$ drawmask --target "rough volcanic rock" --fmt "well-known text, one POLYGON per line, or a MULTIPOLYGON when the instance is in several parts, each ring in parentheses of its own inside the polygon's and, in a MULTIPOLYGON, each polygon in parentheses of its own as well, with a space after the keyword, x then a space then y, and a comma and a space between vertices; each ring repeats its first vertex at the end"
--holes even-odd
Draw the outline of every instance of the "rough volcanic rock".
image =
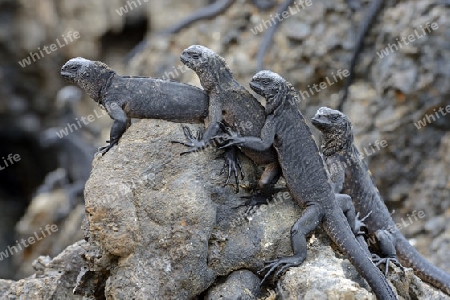
POLYGON ((29 238, 34 238, 33 243, 28 243, 26 248, 14 254, 11 258, 20 268, 16 271, 15 278, 18 279, 26 277, 33 273, 33 269, 32 262, 41 255, 48 255, 52 257, 56 256, 68 246, 72 244, 74 239, 79 240, 83 238, 80 228, 81 222, 84 216, 84 205, 79 205, 63 220, 58 222, 58 213, 68 205, 68 201, 63 190, 57 190, 53 192, 37 195, 32 201, 25 214, 16 225, 16 237, 20 242, 23 238, 26 242, 29 238), (51 228, 52 225, 54 230, 46 230, 46 228, 51 228))
POLYGON ((0 280, 0 299, 55 299, 68 300, 83 299, 79 296, 73 295, 72 291, 79 273, 85 262, 82 258, 83 254, 90 249, 89 244, 84 241, 80 241, 68 247, 56 257, 52 259, 42 256, 37 259, 33 262, 33 266, 36 271, 34 275, 16 282, 8 280, 0 280))
MULTIPOLYGON (((204 44, 224 56, 240 82, 245 85, 255 72, 255 58, 263 34, 251 32, 265 20, 270 20, 276 9, 261 13, 248 1, 238 0, 227 12, 213 20, 196 23, 175 36, 152 38, 152 34, 176 22, 193 2, 197 8, 208 1, 193 0, 179 5, 177 1, 153 0, 121 17, 116 10, 127 4, 126 0, 79 1, 65 0, 20 1, 0 0, 2 26, 0 30, 0 94, 6 101, 0 102, 0 135, 6 152, 20 153, 22 158, 20 169, 10 168, 0 173, 4 188, 29 194, 49 170, 48 153, 37 151, 37 145, 30 142, 52 119, 55 92, 62 86, 58 68, 69 58, 79 56, 103 60, 122 71, 123 44, 129 40, 130 34, 109 40, 103 38, 110 33, 120 33, 130 19, 136 20, 144 15, 149 20, 150 40, 149 48, 131 62, 127 74, 156 76, 193 83, 199 83, 191 71, 184 73, 179 70, 179 53, 191 44, 204 44), (39 48, 52 43, 70 30, 79 30, 81 38, 22 69, 17 63, 39 48)), ((448 105, 449 83, 449 9, 444 2, 436 3, 425 0, 411 1, 390 1, 366 39, 366 47, 359 60, 355 82, 344 111, 353 121, 358 147, 370 150, 376 140, 387 140, 388 147, 369 153, 367 160, 380 190, 390 208, 395 209, 394 220, 406 219, 415 210, 424 210, 426 217, 401 230, 415 246, 431 260, 448 272, 450 268, 446 254, 450 248, 449 227, 446 222, 450 215, 448 205, 449 178, 448 159, 448 115, 433 121, 431 117, 439 108, 448 105), (381 58, 377 53, 399 38, 413 33, 428 22, 439 24, 439 29, 381 58), (427 117, 432 121, 418 129, 415 123, 427 117)), ((199 189, 189 192, 187 198, 201 197, 196 203, 214 203, 215 224, 211 218, 200 236, 194 236, 191 240, 209 247, 202 270, 208 270, 203 279, 225 276, 234 270, 248 268, 254 272, 261 267, 263 260, 290 253, 288 231, 301 210, 289 200, 246 218, 241 211, 245 208, 232 209, 242 201, 228 190, 224 192, 220 186, 224 178, 219 176, 220 164, 207 165, 213 153, 203 154, 209 157, 182 157, 168 173, 165 161, 158 163, 160 170, 150 171, 155 176, 182 176, 177 170, 183 166, 193 179, 184 185, 199 189)), ((282 22, 271 49, 265 59, 266 67, 280 73, 303 92, 347 67, 359 22, 364 16, 368 1, 362 1, 362 9, 351 14, 344 0, 320 0, 292 15, 282 22)), ((150 237, 162 239, 162 246, 156 250, 172 249, 162 256, 165 260, 154 258, 148 269, 164 278, 163 268, 191 256, 193 249, 181 247, 181 243, 190 238, 182 235, 195 229, 195 221, 190 229, 183 231, 173 215, 163 221, 155 217, 157 233, 146 235, 147 240, 136 234, 134 221, 125 223, 119 220, 131 220, 128 215, 113 221, 131 229, 132 236, 122 236, 130 245, 118 244, 117 240, 107 241, 105 247, 95 238, 97 252, 88 257, 81 281, 92 287, 96 281, 107 281, 109 295, 119 295, 121 283, 128 290, 137 291, 139 287, 127 286, 131 282, 143 282, 143 276, 116 282, 110 272, 121 275, 124 271, 116 266, 134 266, 139 263, 133 255, 125 255, 135 246, 139 255, 145 255, 143 240, 150 244, 150 237), (174 251, 169 239, 174 239, 174 251)), ((142 151, 143 159, 133 165, 137 173, 122 170, 119 187, 108 187, 105 191, 124 199, 125 203, 115 204, 125 212, 146 216, 151 214, 135 208, 135 198, 147 195, 144 190, 155 185, 157 193, 169 186, 173 192, 175 183, 148 183, 142 164, 155 156, 142 151)), ((313 115, 319 106, 336 104, 344 80, 337 80, 333 85, 302 100, 300 106, 307 118, 313 115)), ((125 166, 130 153, 125 153, 114 165, 125 166)), ((1 205, 0 210, 9 216, 13 213, 10 205, 1 205)), ((157 148, 168 156, 175 157, 177 150, 157 148)), ((101 167, 110 171, 100 176, 117 178, 106 163, 101 167)), ((197 277, 196 292, 208 285, 197 277)), ((2 193, 2 199, 23 199, 23 195, 11 197, 2 193)), ((311 299, 324 293, 315 290, 308 293, 311 299)), ((156 145, 166 133, 151 137, 156 145)), ((184 195, 173 193, 169 198, 184 199, 184 195)), ((246 163, 246 175, 252 174, 253 168, 246 163)), ((87 293, 99 294, 94 288, 87 288, 87 293)), ((3 281, 0 290, 4 290, 10 283, 3 281)), ((169 205, 156 197, 162 208, 169 205)), ((11 245, 15 238, 10 237, 4 245, 11 245)), ((253 184, 256 176, 243 183, 253 184)), ((102 160, 115 160, 107 155, 102 160)), ((13 221, 4 228, 13 228, 13 221)), ((179 128, 175 136, 182 137, 179 128)), ((331 264, 328 269, 337 270, 331 264)))
MULTIPOLYGON (((245 269, 255 272, 262 268, 265 260, 292 254, 290 247, 290 229, 301 214, 301 210, 287 192, 277 194, 272 202, 244 215, 245 207, 236 208, 242 201, 241 196, 246 193, 235 194, 233 188, 220 186, 225 178, 219 175, 222 162, 212 159, 216 156, 213 150, 183 156, 179 156, 182 146, 170 144, 171 140, 182 139, 181 125, 168 122, 152 120, 143 120, 132 125, 124 135, 117 146, 113 148, 104 156, 98 155, 85 191, 86 205, 86 217, 85 234, 90 243, 98 248, 97 259, 107 261, 89 263, 88 270, 90 275, 107 270, 110 274, 104 277, 106 298, 121 299, 125 297, 165 299, 191 299, 201 294, 216 283, 207 293, 213 295, 224 293, 231 288, 223 282, 234 281, 233 277, 226 279, 233 271, 245 269)), ((323 285, 338 295, 370 295, 366 284, 347 260, 337 259, 329 246, 330 240, 312 238, 306 262, 296 272, 302 275, 292 282, 292 286, 304 286, 304 293, 323 285), (312 282, 315 275, 317 280, 311 287, 301 281, 312 282), (314 272, 310 269, 311 264, 318 264, 314 272), (323 276, 323 269, 329 269, 330 274, 323 276), (338 285, 335 279, 336 273, 341 277, 338 285), (345 261, 345 272, 339 271, 345 261), (343 284, 349 288, 342 289, 343 284)), ((258 175, 248 161, 244 159, 244 167, 250 178, 258 175)), ((402 288, 402 295, 415 297, 417 293, 408 288, 402 288)), ((413 275, 409 272, 401 281, 409 284, 413 275)), ((83 284, 89 286, 89 277, 83 284)), ((196 129, 200 125, 190 125, 196 129)))
POLYGON ((256 275, 251 272, 247 270, 240 270, 231 273, 225 280, 223 283, 220 283, 216 286, 210 288, 204 300, 213 300, 217 299, 226 300, 256 300, 260 292, 260 279, 256 275))
MULTIPOLYGON (((418 195, 410 193, 416 182, 423 181, 426 185, 429 178, 420 175, 437 152, 444 136, 450 128, 449 116, 442 115, 418 129, 416 124, 448 104, 450 68, 449 35, 450 22, 448 5, 425 0, 413 1, 401 0, 388 3, 365 39, 365 46, 356 68, 356 78, 344 110, 353 122, 356 144, 365 155, 377 186, 396 220, 400 220, 412 212, 409 208, 422 201, 418 195), (389 46, 414 33, 415 28, 420 35, 415 41, 391 51, 389 46), (428 24, 436 23, 439 28, 423 34, 422 29, 428 24), (376 141, 386 141, 387 147, 375 147, 376 141), (382 51, 388 49, 389 54, 381 57, 382 51)), ((299 10, 294 6, 290 15, 281 24, 265 60, 265 67, 281 74, 292 83, 299 92, 309 92, 309 97, 303 97, 300 106, 306 118, 312 117, 320 106, 336 107, 344 80, 336 74, 347 68, 359 23, 364 17, 369 1, 363 1, 361 9, 353 13, 348 8, 344 0, 320 0, 299 10), (327 89, 316 91, 312 86, 328 80, 327 89)), ((257 11, 249 1, 238 1, 220 17, 194 24, 174 37, 167 38, 161 37, 151 39, 150 46, 130 63, 129 72, 156 76, 198 84, 198 80, 194 73, 180 68, 179 53, 191 44, 201 44, 209 47, 225 58, 238 81, 245 85, 255 73, 256 56, 265 28, 259 34, 255 28, 273 18, 276 8, 267 12, 257 11)), ((419 251, 430 254, 438 249, 444 253, 448 252, 449 244, 445 242, 431 245, 432 237, 426 233, 416 239, 419 251)), ((442 210, 429 209, 425 212, 429 221, 438 216, 445 218, 442 210)), ((437 263, 450 272, 445 262, 441 260, 437 263)), ((442 178, 447 178, 447 170, 443 170, 442 178)), ((430 209, 434 204, 426 203, 430 209)))

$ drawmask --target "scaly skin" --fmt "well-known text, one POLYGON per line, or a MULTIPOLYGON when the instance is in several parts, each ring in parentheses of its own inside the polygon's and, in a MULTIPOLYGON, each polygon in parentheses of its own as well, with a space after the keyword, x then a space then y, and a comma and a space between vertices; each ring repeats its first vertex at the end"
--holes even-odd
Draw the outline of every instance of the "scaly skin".
POLYGON ((266 115, 266 121, 259 137, 242 137, 230 136, 227 146, 236 145, 258 151, 264 151, 272 146, 277 150, 278 158, 287 186, 296 201, 305 208, 300 218, 291 229, 291 239, 294 255, 269 262, 270 264, 263 269, 270 269, 265 278, 278 267, 282 266, 277 273, 278 274, 288 267, 300 265, 306 258, 307 245, 306 236, 308 234, 321 224, 330 237, 346 255, 359 272, 368 282, 378 299, 398 299, 386 279, 380 271, 372 262, 355 238, 354 234, 342 211, 338 198, 345 198, 350 202, 349 195, 335 194, 324 163, 310 130, 297 106, 299 95, 287 81, 277 74, 270 71, 261 71, 256 74, 250 83, 250 87, 257 93, 266 98, 267 102, 265 111, 266 115))
MULTIPOLYGON (((209 124, 205 131, 201 140, 192 142, 192 146, 188 151, 192 152, 202 148, 212 141, 210 140, 219 133, 220 129, 218 122, 222 122, 227 126, 238 132, 241 136, 254 136, 259 134, 264 124, 264 107, 247 90, 234 79, 232 73, 226 64, 224 59, 211 50, 203 46, 197 45, 193 45, 184 50, 180 57, 181 61, 198 75, 202 86, 209 97, 209 112, 208 114, 209 124)), ((277 163, 276 154, 272 147, 262 153, 248 149, 243 149, 243 153, 257 164, 270 164, 265 170, 259 184, 261 188, 268 184, 276 183, 281 173, 277 163)))
POLYGON ((68 81, 76 84, 81 88, 95 101, 106 109, 109 115, 114 121, 110 133, 109 145, 103 147, 99 150, 104 154, 117 143, 130 124, 130 118, 147 119, 159 119, 176 122, 201 123, 207 115, 208 101, 208 96, 200 89, 193 86, 177 82, 145 77, 131 76, 121 76, 102 62, 89 60, 78 57, 70 60, 61 68, 61 76, 68 81))
POLYGON ((371 177, 368 167, 360 158, 360 154, 353 142, 353 134, 350 120, 341 112, 324 107, 319 109, 311 123, 323 133, 323 152, 330 171, 336 177, 343 176, 335 174, 344 174, 345 178, 341 192, 351 196, 356 210, 363 216, 370 214, 364 222, 370 235, 376 235, 383 255, 393 258, 397 255, 401 263, 414 269, 415 274, 424 281, 450 295, 450 275, 433 265, 420 255, 415 248, 411 246, 397 228, 382 198, 371 177))

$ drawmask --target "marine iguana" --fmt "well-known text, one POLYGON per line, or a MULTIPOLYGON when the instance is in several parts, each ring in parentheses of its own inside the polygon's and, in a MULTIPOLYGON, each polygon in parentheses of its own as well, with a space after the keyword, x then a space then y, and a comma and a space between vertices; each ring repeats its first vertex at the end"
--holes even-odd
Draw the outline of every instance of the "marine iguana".
POLYGON ((102 62, 89 60, 79 57, 72 59, 65 63, 61 69, 61 76, 68 81, 76 84, 86 92, 92 99, 105 108, 114 122, 111 128, 109 144, 100 148, 99 151, 104 154, 117 144, 119 140, 130 124, 131 118, 146 119, 161 119, 176 122, 200 123, 207 116, 208 108, 208 95, 199 88, 186 84, 154 78, 135 76, 121 76, 102 62))
MULTIPOLYGON (((351 123, 347 116, 339 111, 323 107, 317 111, 311 123, 322 132, 323 136, 322 150, 329 169, 337 177, 344 176, 344 183, 341 192, 351 195, 356 211, 363 215, 370 214, 365 221, 369 234, 377 236, 383 257, 386 262, 397 257, 405 266, 413 268, 415 274, 424 281, 450 295, 450 275, 433 265, 420 255, 415 248, 411 246, 397 228, 372 178, 366 163, 360 159, 360 154, 354 143, 351 123)), ((383 258, 378 259, 382 262, 383 258)))
MULTIPOLYGON (((209 124, 200 140, 195 138, 191 135, 186 135, 187 143, 182 143, 190 148, 185 152, 194 152, 204 148, 210 143, 215 142, 211 139, 218 134, 220 130, 219 122, 222 122, 233 130, 244 136, 255 136, 260 132, 264 124, 264 108, 253 95, 235 80, 231 71, 226 64, 225 60, 210 49, 200 45, 192 45, 183 51, 179 59, 197 74, 204 89, 209 97, 209 110, 208 114, 209 124)), ((248 149, 242 149, 243 153, 258 165, 268 165, 265 170, 259 182, 259 187, 262 189, 275 183, 279 179, 281 172, 276 158, 276 154, 273 148, 270 148, 261 153, 248 149)))
POLYGON ((267 102, 265 109, 266 118, 264 126, 259 137, 252 137, 230 136, 228 142, 225 146, 235 145, 257 151, 265 151, 273 146, 276 151, 288 189, 296 201, 305 208, 301 216, 291 229, 291 241, 294 255, 270 261, 268 265, 259 272, 269 269, 263 280, 279 266, 277 275, 287 268, 300 265, 306 259, 307 245, 306 236, 321 224, 328 235, 339 247, 345 254, 358 271, 368 282, 378 299, 397 299, 396 295, 381 272, 372 262, 355 238, 354 234, 340 207, 339 198, 351 202, 350 196, 341 194, 335 194, 323 160, 309 128, 297 106, 299 95, 287 81, 277 74, 266 70, 256 73, 250 83, 250 87, 257 93, 266 98, 267 102))

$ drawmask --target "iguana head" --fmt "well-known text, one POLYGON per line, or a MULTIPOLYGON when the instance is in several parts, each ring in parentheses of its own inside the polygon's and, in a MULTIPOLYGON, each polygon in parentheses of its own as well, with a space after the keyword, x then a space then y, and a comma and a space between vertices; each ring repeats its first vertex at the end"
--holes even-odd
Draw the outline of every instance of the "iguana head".
POLYGON ((204 89, 208 91, 232 78, 232 74, 229 68, 228 68, 224 59, 209 48, 199 45, 191 45, 182 52, 180 56, 181 62, 194 71, 198 76, 204 89))
POLYGON ((100 92, 110 77, 115 72, 102 62, 89 60, 79 57, 68 60, 61 68, 61 75, 66 81, 77 84, 81 88, 95 101, 100 101, 100 92))
POLYGON ((266 99, 266 106, 265 110, 266 114, 270 114, 274 112, 276 108, 283 104, 286 99, 291 86, 287 81, 278 74, 268 70, 264 70, 255 74, 249 84, 252 90, 266 99))
POLYGON ((346 146, 350 146, 353 142, 352 126, 350 121, 346 115, 339 111, 331 109, 327 107, 321 107, 317 112, 313 118, 311 119, 311 123, 318 129, 322 132, 324 142, 322 146, 323 151, 326 156, 336 151, 341 149, 346 146))

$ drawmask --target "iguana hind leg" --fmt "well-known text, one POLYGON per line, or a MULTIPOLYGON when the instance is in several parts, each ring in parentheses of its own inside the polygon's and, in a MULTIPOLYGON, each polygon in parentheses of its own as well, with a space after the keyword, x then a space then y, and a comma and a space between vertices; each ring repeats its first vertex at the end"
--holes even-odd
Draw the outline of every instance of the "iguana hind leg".
POLYGON ((399 267, 404 271, 404 268, 399 261, 398 261, 394 244, 394 238, 391 233, 386 230, 377 230, 375 233, 378 242, 378 246, 380 250, 380 255, 376 254, 372 254, 372 260, 377 267, 384 264, 385 268, 385 276, 388 277, 389 266, 389 262, 392 262, 399 267))
POLYGON ((340 194, 336 193, 335 196, 337 202, 344 214, 356 239, 361 246, 369 257, 372 255, 369 249, 364 237, 365 233, 361 228, 366 226, 363 221, 370 215, 370 213, 366 216, 360 219, 359 217, 359 213, 355 215, 355 209, 351 197, 346 194, 340 194))
POLYGON ((360 228, 356 229, 356 224, 355 209, 353 205, 351 197, 345 194, 339 194, 335 193, 335 198, 339 206, 342 210, 349 224, 352 231, 355 235, 358 233, 359 229, 360 228))
POLYGON ((303 212, 301 216, 293 226, 291 229, 291 242, 294 254, 293 256, 283 257, 276 260, 267 261, 268 265, 262 269, 257 273, 262 273, 267 270, 268 271, 261 282, 261 286, 263 283, 275 269, 280 268, 275 275, 276 277, 283 272, 286 268, 298 266, 306 259, 307 245, 306 236, 314 230, 320 223, 323 216, 321 209, 318 205, 309 205, 303 212))

